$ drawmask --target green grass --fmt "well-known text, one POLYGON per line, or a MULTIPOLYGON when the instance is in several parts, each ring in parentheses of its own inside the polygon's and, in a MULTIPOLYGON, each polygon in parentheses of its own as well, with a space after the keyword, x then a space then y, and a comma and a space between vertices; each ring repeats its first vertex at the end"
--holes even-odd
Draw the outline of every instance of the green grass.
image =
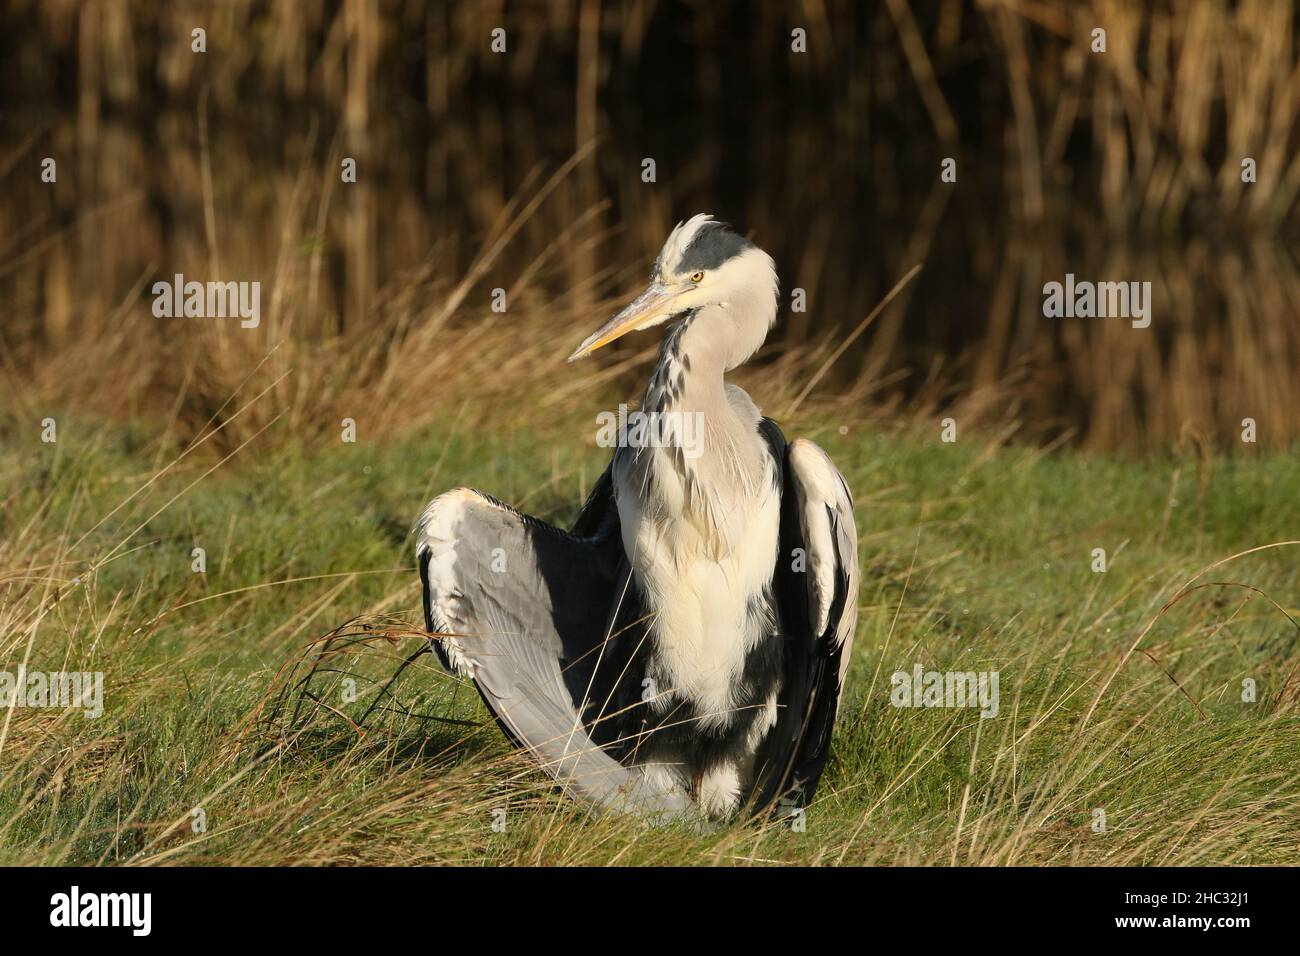
POLYGON ((459 484, 475 485, 555 522, 569 522, 605 459, 570 422, 500 434, 448 425, 394 444, 300 446, 275 430, 218 467, 205 448, 189 456, 78 543, 79 539, 175 456, 158 451, 148 430, 61 418, 58 444, 45 446, 26 421, 0 427, 0 488, 11 489, 0 513, 0 668, 103 671, 106 711, 98 720, 60 709, 13 708, 0 752, 0 863, 188 862, 195 863, 1068 863, 1294 863, 1300 822, 1300 739, 1294 671, 1300 661, 1298 549, 1289 545, 1239 557, 1209 572, 1165 614, 1160 609, 1206 565, 1248 549, 1300 536, 1300 456, 1128 461, 899 435, 805 423, 795 430, 824 444, 856 492, 864 584, 849 685, 828 770, 802 831, 783 823, 737 824, 704 835, 684 826, 652 831, 630 819, 594 819, 560 797, 501 737, 471 689, 421 657, 359 730, 355 725, 402 658, 418 646, 419 596, 407 529, 431 495, 459 484), (975 710, 891 707, 889 674, 924 668, 999 672, 1000 714, 982 721, 975 710), (337 629, 341 635, 302 693, 309 644, 337 629), (206 573, 191 571, 193 547, 206 549, 206 573), (1105 548, 1110 570, 1093 572, 1093 548, 1105 548), (1242 679, 1255 679, 1259 699, 1242 702, 1242 679), (494 810, 505 810, 503 833, 493 830, 494 810))

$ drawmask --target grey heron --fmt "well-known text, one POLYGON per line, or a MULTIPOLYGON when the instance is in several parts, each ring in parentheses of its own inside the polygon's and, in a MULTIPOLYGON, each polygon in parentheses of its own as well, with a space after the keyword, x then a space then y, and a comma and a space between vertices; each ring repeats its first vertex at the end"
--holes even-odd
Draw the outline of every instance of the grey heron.
POLYGON ((806 438, 787 443, 781 431, 726 374, 757 352, 777 318, 778 285, 774 262, 764 251, 709 215, 697 215, 673 229, 654 264, 649 287, 577 348, 571 362, 633 331, 669 324, 639 410, 661 414, 658 441, 622 442, 568 532, 528 516, 481 492, 460 488, 434 498, 416 524, 416 553, 423 585, 425 623, 443 667, 472 680, 508 738, 533 755, 570 796, 607 808, 650 814, 724 816, 811 801, 824 765, 851 652, 858 586, 857 541, 850 489, 827 454, 806 438), (681 420, 694 415, 702 425, 695 449, 683 448, 681 420))

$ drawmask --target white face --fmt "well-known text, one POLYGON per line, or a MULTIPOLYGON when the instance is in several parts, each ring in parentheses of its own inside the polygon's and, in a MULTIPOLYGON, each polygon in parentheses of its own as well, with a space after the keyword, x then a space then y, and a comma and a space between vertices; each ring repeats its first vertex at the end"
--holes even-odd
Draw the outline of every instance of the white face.
POLYGON ((583 357, 630 332, 657 326, 684 312, 709 306, 724 306, 744 299, 756 290, 775 289, 775 276, 770 258, 758 248, 714 223, 711 216, 698 215, 674 229, 660 253, 648 288, 631 303, 585 341, 571 357, 570 361, 583 357))
POLYGON ((752 246, 712 268, 693 267, 688 263, 683 270, 660 280, 663 286, 674 292, 673 307, 676 313, 713 305, 727 306, 747 300, 757 291, 774 287, 774 274, 771 259, 760 249, 752 246))

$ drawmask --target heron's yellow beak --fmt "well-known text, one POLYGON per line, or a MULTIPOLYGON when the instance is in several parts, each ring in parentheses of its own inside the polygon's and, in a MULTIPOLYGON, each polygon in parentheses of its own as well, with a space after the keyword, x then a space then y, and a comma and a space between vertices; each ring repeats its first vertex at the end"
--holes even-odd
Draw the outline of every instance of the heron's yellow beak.
POLYGON ((665 319, 673 313, 672 304, 679 294, 656 280, 631 303, 585 340, 569 358, 569 363, 586 356, 632 331, 650 327, 665 319))

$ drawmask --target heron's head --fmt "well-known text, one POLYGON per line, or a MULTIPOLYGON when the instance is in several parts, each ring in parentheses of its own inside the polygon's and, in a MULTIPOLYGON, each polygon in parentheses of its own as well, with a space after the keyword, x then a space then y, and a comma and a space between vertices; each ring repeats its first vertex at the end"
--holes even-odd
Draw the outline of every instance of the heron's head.
POLYGON ((676 226, 659 252, 647 289, 587 339, 569 358, 569 362, 581 358, 633 331, 647 329, 691 313, 698 315, 697 325, 713 333, 716 340, 727 343, 724 364, 729 368, 745 360, 760 346, 776 317, 777 277, 772 259, 754 244, 704 213, 676 226))

